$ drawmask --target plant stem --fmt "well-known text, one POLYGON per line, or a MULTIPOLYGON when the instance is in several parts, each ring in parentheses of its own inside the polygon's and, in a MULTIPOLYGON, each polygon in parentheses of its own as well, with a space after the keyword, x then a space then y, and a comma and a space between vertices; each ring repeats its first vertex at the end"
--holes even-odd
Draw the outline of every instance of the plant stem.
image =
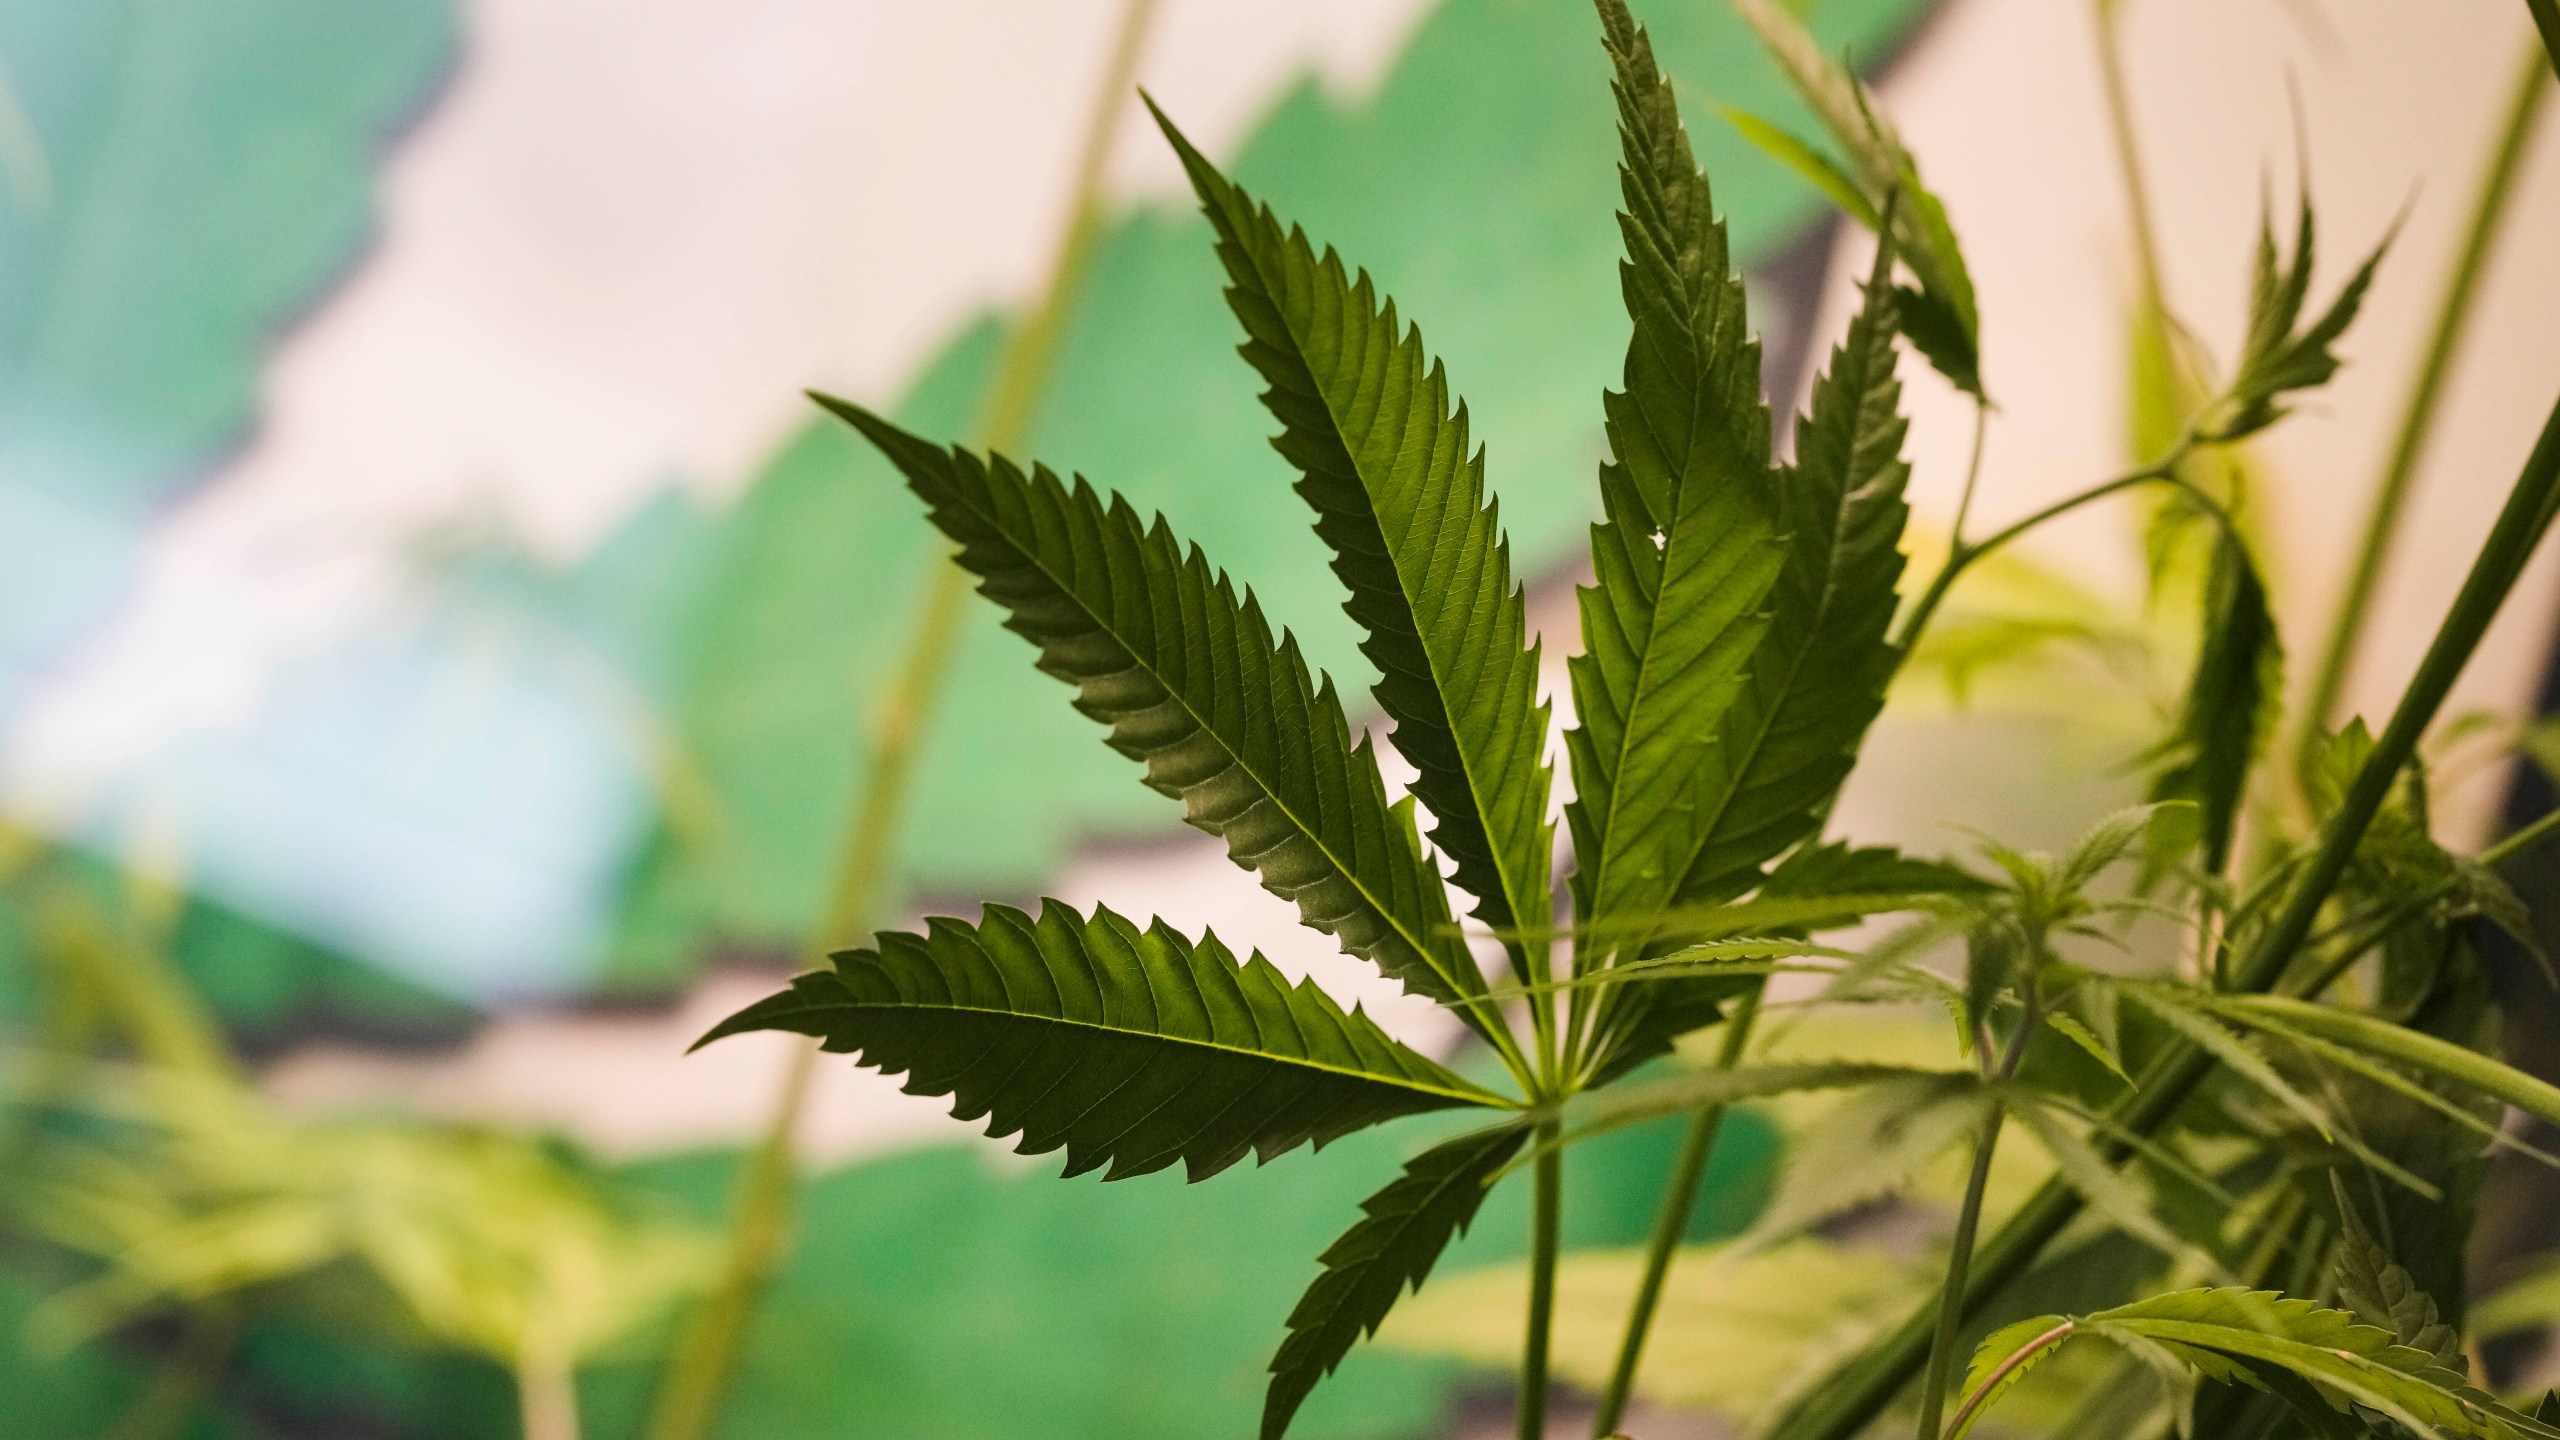
POLYGON ((1559 1250, 1562 1195, 1562 1155, 1559 1123, 1550 1119, 1539 1126, 1533 1143, 1538 1147, 1533 1172, 1534 1189, 1531 1237, 1531 1282, 1518 1403, 1517 1428, 1518 1440, 1544 1440, 1555 1282, 1559 1250))
POLYGON ((538 1353, 530 1346, 515 1367, 519 1401, 522 1440, 579 1440, 580 1426, 574 1370, 566 1358, 543 1346, 538 1353))
POLYGON ((1974 427, 1965 477, 1950 532, 1951 552, 1964 548, 1964 530, 1976 492, 1986 441, 1989 404, 1977 397, 1975 401, 1974 427))
POLYGON ((2102 483, 2050 504, 1977 542, 1956 544, 1932 581, 1904 617, 1892 643, 1906 656, 1954 583, 1970 565, 2036 527, 2084 505, 2135 486, 2167 480, 2198 443, 2190 434, 2155 464, 2102 483))
POLYGON ((2299 756, 2308 737, 2332 723, 2347 675, 2353 668, 2369 610, 2411 489, 2416 468, 2434 428, 2444 381, 2471 317, 2485 264, 2510 205, 2521 160, 2553 80, 2538 46, 2528 46, 2524 67, 2475 200, 2465 235, 2446 283, 2429 342, 2407 395, 2395 440, 2377 484, 2361 538, 2314 669, 2291 752, 2299 756))
MULTIPOLYGON (((648 1431, 650 1440, 703 1440, 735 1376, 746 1331, 762 1293, 784 1258, 796 1175, 796 1137, 819 1051, 812 1039, 796 1046, 733 1207, 727 1255, 713 1289, 687 1325, 663 1375, 648 1431)), ((867 768, 811 949, 819 955, 866 930, 894 856, 924 727, 948 679, 968 590, 966 573, 945 557, 935 563, 904 661, 866 736, 867 768)), ((1038 300, 1006 340, 990 382, 977 431, 988 449, 1015 449, 1026 438, 1056 356, 1065 318, 1089 269, 1104 215, 1103 181, 1112 139, 1120 127, 1157 0, 1125 0, 1102 83, 1082 139, 1067 222, 1038 300)))
MULTIPOLYGON (((1726 1106, 1710 1105, 1694 1116, 1665 1188, 1646 1255, 1645 1269, 1627 1320, 1621 1346, 1594 1423, 1594 1437, 1606 1437, 1616 1430, 1630 1395, 1669 1270, 1685 1237, 1702 1180, 1713 1154, 1726 1106)), ((1715 1068, 1729 1071, 1739 1062, 1753 1028, 1766 981, 1744 994, 1727 1021, 1715 1068)))
POLYGON ((1952 1371, 1959 1329, 1964 1315, 1968 1273, 1997 1142, 2005 1117, 2005 1107, 1995 1102, 1988 1108, 1957 1219, 1914 1432, 1918 1440, 1936 1440, 1952 1371))
POLYGON ((2165 290, 2151 202, 2138 151, 2124 71, 2116 0, 2097 0, 2094 7, 2102 86, 2113 145, 2129 208, 2144 301, 2147 312, 2155 321, 2165 314, 2165 290))
MULTIPOLYGON (((2386 794, 2516 582, 2560 506, 2560 403, 2556 403, 2467 579, 2342 808, 2323 830, 2319 847, 2283 911, 2235 971, 2234 990, 2267 991, 2293 960, 2386 794)), ((1922 1309, 1812 1389, 1808 1401, 1772 1432, 1773 1440, 1851 1440, 1924 1365, 1933 1334, 1930 1310, 1922 1309)), ((2067 1185, 2049 1181, 1982 1246, 1969 1273, 1965 1306, 1968 1312, 2022 1274, 2051 1240, 2077 1215, 2083 1202, 2067 1185)), ((2148 1137, 2166 1123, 2213 1068, 2214 1059, 2188 1043, 2165 1052, 2118 1112, 2117 1125, 2132 1136, 2148 1137)), ((2132 1148, 2113 1138, 2101 1148, 2119 1163, 2132 1148)))

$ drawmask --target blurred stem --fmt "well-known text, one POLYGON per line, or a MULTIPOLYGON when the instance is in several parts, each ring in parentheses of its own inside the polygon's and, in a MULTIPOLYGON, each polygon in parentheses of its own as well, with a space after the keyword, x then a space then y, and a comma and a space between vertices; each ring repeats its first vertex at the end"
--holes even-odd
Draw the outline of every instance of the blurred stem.
POLYGON ((2123 63, 2118 0, 2097 0, 2094 7, 2102 85, 2112 143, 2128 203, 2144 304, 2155 324, 2166 314, 2165 290, 2152 205, 2138 149, 2123 63))
POLYGON ((2091 502, 2143 484, 2172 479, 2177 468, 2199 443, 2191 432, 2156 464, 2109 480, 2044 507, 1976 542, 1956 542, 1938 573, 1906 613, 1891 643, 1906 658, 1956 580, 1975 562, 2043 524, 2091 502))
POLYGON ((2398 431, 2374 494, 2361 539, 2314 670, 2290 754, 2300 756, 2309 737, 2332 723, 2346 678, 2353 667, 2370 606, 2406 504, 2415 472, 2434 427, 2444 380, 2470 319, 2484 266, 2512 200, 2517 172, 2552 82, 2552 72, 2538 46, 2528 45, 2522 72, 2472 208, 2470 220, 2443 293, 2430 339, 2405 401, 2398 431))
POLYGON ((227 1306, 210 1304, 188 1315, 178 1349, 156 1371, 146 1391, 104 1432, 104 1440, 176 1440, 211 1404, 229 1373, 237 1351, 240 1329, 238 1315, 227 1306))
MULTIPOLYGON (((762 1292, 785 1258, 794 1196, 796 1134, 819 1052, 813 1039, 796 1048, 733 1206, 727 1256, 713 1290, 691 1319, 667 1365, 648 1432, 650 1440, 704 1440, 733 1381, 745 1334, 762 1292)), ((867 764, 811 950, 819 957, 868 929, 894 858, 921 741, 950 674, 968 589, 966 573, 946 558, 934 564, 905 658, 866 735, 867 764)), ((1066 225, 1038 300, 1007 337, 990 381, 977 429, 980 442, 992 451, 1017 449, 1026 438, 1052 370, 1067 315, 1089 270, 1104 218, 1103 182, 1112 139, 1119 129, 1158 0, 1125 0, 1101 86, 1083 134, 1066 225)))
POLYGON ((1950 533, 1951 550, 1963 548, 1964 531, 1975 495, 1987 437, 1988 403, 1977 397, 1975 401, 1975 418, 1966 473, 1950 533))
POLYGON ((515 1370, 521 1420, 522 1440, 579 1440, 580 1428, 574 1369, 567 1356, 551 1346, 530 1347, 520 1356, 515 1370))
MULTIPOLYGON (((2006 1114, 2006 1105, 1995 1097, 1988 1105, 1956 1223, 1940 1299, 1935 1331, 1921 1390, 1915 1432, 1916 1440, 1938 1440, 1947 1395, 1955 1372, 1957 1343, 1968 1294, 1968 1277, 1993 1162, 2006 1114)), ((2004 1082, 2014 1075, 2038 1022, 2033 997, 1990 1078, 2004 1082)), ((1987 1047, 1983 1051, 1986 1069, 1991 1068, 1987 1047)))
MULTIPOLYGON (((1643 1276, 1631 1307, 1618 1356, 1598 1410, 1593 1432, 1596 1438, 1612 1435, 1623 1415, 1669 1271, 1688 1228, 1702 1180, 1713 1154, 1726 1106, 1716 1105, 1703 1108, 1694 1118, 1666 1186, 1647 1251, 1643 1276)), ((1751 1035, 1765 984, 1742 997, 1727 1022, 1715 1068, 1728 1071, 1738 1063, 1751 1035)))
POLYGON ((1518 1440, 1544 1440, 1555 1282, 1559 1252, 1562 1193, 1562 1153, 1559 1123, 1551 1121, 1540 1124, 1533 1142, 1538 1148, 1533 1171, 1534 1186, 1531 1243, 1531 1283, 1518 1404, 1517 1429, 1518 1440))

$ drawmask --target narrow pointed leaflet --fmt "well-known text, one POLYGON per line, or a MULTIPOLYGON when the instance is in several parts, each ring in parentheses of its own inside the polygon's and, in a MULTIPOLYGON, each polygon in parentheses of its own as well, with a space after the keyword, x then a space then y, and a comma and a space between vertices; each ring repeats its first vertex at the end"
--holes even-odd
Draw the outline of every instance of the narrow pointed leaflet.
POLYGON ((1570 665, 1578 724, 1567 736, 1577 798, 1568 809, 1580 865, 1574 884, 1580 918, 1588 925, 1663 911, 1703 844, 1723 766, 1708 759, 1745 684, 1745 665, 1769 623, 1762 607, 1784 561, 1768 454, 1768 415, 1759 398, 1758 346, 1746 334, 1742 288, 1730 269, 1726 239, 1646 40, 1619 5, 1603 3, 1625 152, 1622 290, 1634 326, 1619 391, 1603 397, 1613 460, 1600 469, 1604 521, 1592 528, 1596 585, 1580 592, 1585 652, 1570 665))
POLYGON ((1305 921, 1413 990, 1445 1003, 1500 1047, 1509 1040, 1480 998, 1486 987, 1472 957, 1453 933, 1441 879, 1422 854, 1409 803, 1389 806, 1370 741, 1354 744, 1331 682, 1314 677, 1291 637, 1274 637, 1256 602, 1179 541, 1160 517, 1150 525, 1117 495, 1107 502, 1080 479, 1071 488, 1043 466, 1027 475, 1005 458, 934 445, 851 403, 817 397, 871 440, 902 471, 989 597, 1009 612, 1008 627, 1040 647, 1039 668, 1077 687, 1077 708, 1108 727, 1111 746, 1145 765, 1148 785, 1183 802, 1186 821, 1225 840, 1231 859, 1258 873, 1267 890, 1296 902, 1305 921))
POLYGON ((908 1093, 954 1097, 957 1119, 987 1119, 991 1136, 1020 1135, 1023 1154, 1066 1148, 1068 1176, 1109 1164, 1112 1180, 1184 1162, 1196 1182, 1257 1151, 1264 1161, 1308 1142, 1318 1145, 1389 1118, 1438 1109, 1506 1103, 1389 1038, 1357 1008, 1347 1013, 1309 980, 1292 986, 1258 953, 1242 964, 1211 934, 1194 943, 1158 922, 1145 929, 1104 908, 1088 919, 1053 899, 1034 917, 1008 906, 987 906, 979 925, 936 917, 922 934, 883 932, 874 948, 839 953, 834 969, 799 975, 790 989, 739 1012, 704 1039, 766 1028, 806 1034, 906 1081, 908 1093))
MULTIPOLYGON (((1868 283, 1866 302, 1815 388, 1811 413, 1799 429, 1798 459, 1766 485, 1783 546, 1778 574, 1765 599, 1767 619, 1709 742, 1697 748, 1685 798, 1683 844, 1662 855, 1670 904, 1713 904, 1753 888, 1765 863, 1814 835, 1883 700, 1896 657, 1886 638, 1903 564, 1898 545, 1907 515, 1895 342, 1897 307, 1889 223, 1868 283)), ((1705 179, 1690 162, 1671 91, 1656 69, 1644 34, 1605 5, 1621 103, 1629 203, 1630 297, 1638 331, 1629 362, 1629 396, 1636 396, 1637 355, 1647 343, 1647 311, 1634 306, 1634 282, 1644 274, 1640 220, 1647 197, 1676 195, 1713 237, 1705 179)), ((1739 290, 1732 295, 1732 366, 1748 377, 1737 396, 1731 374, 1699 394, 1700 412, 1720 401, 1757 440, 1727 451, 1724 484, 1749 493, 1765 471, 1767 421, 1756 400, 1756 353, 1743 340, 1739 290)), ((1629 1059, 1667 1042, 1666 1028, 1691 1022, 1655 996, 1602 1040, 1629 1059)))
POLYGON ((1444 372, 1363 272, 1355 280, 1330 248, 1319 258, 1308 238, 1224 178, 1159 111, 1156 118, 1180 156, 1219 239, 1218 251, 1231 281, 1226 297, 1249 338, 1240 350, 1269 384, 1262 400, 1284 427, 1273 446, 1302 473, 1296 489, 1312 508, 1347 596, 1345 609, 1365 632, 1363 651, 1382 673, 1376 697, 1394 723, 1393 742, 1419 772, 1414 791, 1437 820, 1431 839, 1456 864, 1455 882, 1480 902, 1475 914, 1497 929, 1543 930, 1551 920, 1549 770, 1543 756, 1549 713, 1538 697, 1538 647, 1531 643, 1496 505, 1485 497, 1483 451, 1472 446, 1464 404, 1452 409, 1444 372))
POLYGON ((1289 1333, 1273 1362, 1260 1433, 1261 1440, 1280 1440, 1303 1400, 1364 1335, 1372 1334, 1406 1290, 1419 1287, 1450 1240, 1467 1228, 1493 1180, 1529 1138, 1529 1127, 1523 1123, 1480 1130, 1444 1142, 1417 1156, 1397 1179, 1363 1203, 1364 1216, 1321 1256, 1322 1272, 1289 1315, 1289 1333))

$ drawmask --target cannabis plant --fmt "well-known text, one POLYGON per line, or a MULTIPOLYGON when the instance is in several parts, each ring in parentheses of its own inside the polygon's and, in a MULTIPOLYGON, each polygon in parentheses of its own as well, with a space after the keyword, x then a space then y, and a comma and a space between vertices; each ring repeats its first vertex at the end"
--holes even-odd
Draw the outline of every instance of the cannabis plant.
POLYGON ((1081 479, 916 436, 857 404, 817 397, 892 460, 986 595, 1120 753, 1315 929, 1461 1021, 1505 1077, 1480 1085, 1218 938, 1052 901, 882 934, 713 1030, 801 1032, 1083 1172, 1118 1178, 1184 1164, 1192 1180, 1412 1114, 1480 1110, 1486 1122, 1418 1153, 1324 1255, 1273 1362, 1261 1433, 1276 1440, 1318 1381, 1424 1277, 1494 1184, 1525 1170, 1533 1191, 1520 1433, 1544 1433, 1564 1146, 1580 1135, 1671 1113, 1694 1116, 1602 1426, 1613 1423, 1724 1104, 1798 1090, 1858 1090, 1971 1141, 1972 1168, 1936 1301, 1794 1411, 1791 1435, 1854 1434, 1916 1376, 1921 1440, 1965 1430, 2046 1354, 2081 1334, 2117 1339, 2197 1410, 2279 1404, 2320 1435, 2398 1424, 2421 1433, 2560 1436, 2466 1382, 2390 1194, 2444 1203, 2448 1176, 2370 1132, 2403 1106, 2401 1133, 2496 1137, 2483 1096, 2560 1117, 2560 1095, 2484 1056, 2468 917, 2514 909, 2495 876, 2432 841, 2415 745, 2560 500, 2560 427, 2547 432, 2425 665, 2383 731, 2324 734, 2291 780, 2266 764, 2281 652, 2245 527, 2192 465, 2281 419, 2288 396, 2327 381, 2375 261, 2320 307, 2309 303, 2315 234, 2306 202, 2289 248, 2262 234, 2245 349, 2226 381, 2200 389, 2157 460, 1979 540, 1965 538, 1907 603, 1899 348, 1905 345, 1986 406, 1980 317, 1948 214, 1868 94, 1768 4, 1744 3, 1850 160, 1753 124, 1879 237, 1862 300, 1780 458, 1726 238, 1648 40, 1619 0, 1598 0, 1619 118, 1627 359, 1602 408, 1609 443, 1571 677, 1562 864, 1540 658, 1464 406, 1419 336, 1367 277, 1235 186, 1157 113, 1212 225, 1250 363, 1378 679, 1373 696, 1416 779, 1397 800, 1334 687, 1197 546, 1081 479), (1989 845, 1973 867, 1825 838, 1826 819, 1891 684, 1961 574, 2046 518, 2136 489, 2173 496, 2204 539, 2202 634, 2187 697, 2146 759, 2153 799, 2054 858, 1989 845), (1803 972, 1841 1000, 1920 1000, 1952 1016, 1964 1064, 1749 1060, 1769 977, 1803 972), (1998 1331, 1960 1388, 1958 1343, 2081 1212, 2159 1262, 2131 1272, 2129 1303, 1998 1331), (1979 1245, 1992 1157, 2010 1120, 2052 1157, 2054 1178, 1979 1245), (2164 912, 2187 938, 2177 969, 2121 974, 2082 952, 2164 912), (1722 1025, 1717 1064, 1670 1080, 1627 1082, 1683 1035, 1722 1025), (1861 953, 1814 939, 1886 912, 1917 912, 1913 928, 1861 953), (2328 992, 2380 950, 2387 1008, 2331 1003, 2328 992), (2243 1199, 2281 1207, 2271 1251, 2217 1227, 2243 1199), (2298 793, 2301 825, 2273 810, 2244 866, 2252 796, 2281 783, 2298 793), (2138 855, 2133 892, 2104 879, 2138 855))

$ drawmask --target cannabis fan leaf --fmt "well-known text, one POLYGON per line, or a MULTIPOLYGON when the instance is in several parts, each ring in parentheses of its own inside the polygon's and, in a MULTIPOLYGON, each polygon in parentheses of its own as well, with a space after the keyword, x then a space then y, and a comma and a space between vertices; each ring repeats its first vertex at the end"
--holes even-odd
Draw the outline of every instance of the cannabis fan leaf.
MULTIPOLYGON (((1298 903, 1302 917, 1413 990, 1457 1006, 1483 993, 1482 974, 1452 931, 1440 879, 1420 852, 1409 805, 1389 806, 1370 742, 1354 743, 1330 682, 1314 678, 1292 638, 1275 639, 1259 607, 1159 520, 1149 525, 1118 497, 1107 503, 1081 480, 1071 488, 1043 467, 1026 475, 1009 461, 931 445, 856 405, 820 399, 882 448, 930 507, 933 520, 960 545, 959 562, 981 577, 983 592, 1010 612, 1008 626, 1040 646, 1042 669, 1078 687, 1077 708, 1108 726, 1113 747, 1147 765, 1147 784, 1184 802, 1186 821, 1225 840, 1231 857, 1260 873, 1266 888, 1298 903)), ((1471 1005, 1460 1012, 1481 1029, 1493 1024, 1471 1005)))
MULTIPOLYGON (((1765 1244, 1915 1180, 1969 1138, 1977 1155, 1958 1250, 1970 1245, 2001 1123, 2012 1115, 2113 1234, 2170 1260, 2247 1278, 2205 1222, 2173 1223, 2134 1159, 2219 1197, 2223 1179, 2022 1062, 2044 1033, 2104 1086, 2149 1100, 2168 1043, 2220 1061, 2257 1097, 2275 1096, 2346 1160, 2416 1178, 2328 1117, 2245 1030, 2397 1095, 2441 1082, 2560 1111, 2459 1047, 2255 999, 2088 970, 2057 949, 2144 905, 2091 890, 2163 811, 2118 814, 2058 860, 1985 844, 1999 878, 1822 834, 1912 637, 1981 547, 1962 543, 1894 635, 1907 509, 1899 349, 1909 344, 1980 400, 1974 290, 1944 210, 1868 92, 1771 3, 1736 0, 1851 159, 1845 168, 1756 120, 1743 122, 1878 232, 1860 307, 1823 367, 1782 461, 1726 233, 1650 40, 1619 0, 1596 0, 1615 101, 1627 350, 1599 411, 1606 439, 1565 734, 1570 914, 1559 918, 1542 658, 1466 406, 1410 321, 1365 272, 1238 186, 1156 112, 1208 220, 1249 365, 1369 661, 1390 741, 1415 774, 1409 798, 1391 798, 1378 750, 1288 634, 1171 524, 1080 478, 916 436, 855 403, 816 397, 890 459, 986 596, 1145 780, 1340 948, 1455 1014, 1509 1076, 1500 1094, 1393 1040, 1365 1015, 1207 936, 1053 902, 883 933, 717 1028, 805 1033, 1078 1172, 1135 1175, 1182 1163, 1194 1180, 1408 1115, 1465 1107, 1509 1114, 1421 1149, 1323 1255, 1272 1362, 1261 1436, 1279 1440, 1311 1391, 1430 1269, 1505 1176, 1533 1174, 1533 1263, 1553 1277, 1566 1144, 1663 1115, 1692 1116, 1688 1196, 1726 1105, 1854 1090, 1756 1235, 1765 1244), (1955 1018, 1966 1069, 1829 1057, 1774 1062, 1745 1053, 1769 975, 1828 971, 1842 1000, 1924 1000, 1955 1018), (1720 1064, 1588 1099, 1693 1030, 1728 1021, 1720 1064), (1814 938, 1895 911, 1924 911, 1911 936, 1858 955, 1814 938), (1929 968, 1928 941, 1962 942, 1961 981, 1929 968), (1508 952, 1515 983, 1489 984, 1478 948, 1508 952)), ((2285 1395, 2489 1437, 2540 1435, 2386 1333, 2301 1301, 2219 1290, 2174 1295, 2006 1336, 1955 1428, 2063 1339, 2093 1332, 2285 1395)), ((2227 524, 2195 680, 2173 740, 2152 756, 2160 795, 2200 814, 2211 896, 2195 929, 2248 941, 2259 918, 2222 875, 2278 688, 2274 617, 2248 552, 2227 524)), ((2365 275, 2306 327, 2307 222, 2288 266, 2265 250, 2245 361, 2188 446, 2218 444, 2274 419, 2276 398, 2324 381, 2365 275)), ((2434 1345, 2405 1273, 2363 1254, 2346 1289, 2434 1345)), ((1542 1418, 1545 1317, 1527 1327, 1522 1433, 1542 1418)), ((1922 1433, 1935 1430, 1950 1359, 1929 1385, 1922 1433)), ((1687 1212, 1666 1201, 1659 1246, 1683 1234, 1687 1212)))
POLYGON ((1387 1037, 1358 1009, 1347 1013, 1311 982, 1291 986, 1258 954, 1241 964, 1210 934, 1195 944, 1159 922, 1145 930, 1104 908, 1088 919, 1051 900, 1036 919, 1008 906, 988 906, 979 926, 937 918, 923 936, 892 932, 734 1017, 705 1038, 760 1028, 798 1031, 889 1073, 905 1073, 909 1093, 954 1096, 956 1119, 987 1118, 992 1136, 1020 1133, 1025 1154, 1066 1148, 1068 1176, 1109 1164, 1113 1180, 1184 1162, 1193 1181, 1219 1172, 1254 1150, 1265 1161, 1307 1142, 1321 1144, 1388 1118, 1437 1109, 1503 1102, 1387 1037))
POLYGON ((1455 865, 1455 882, 1481 902, 1476 914, 1499 930, 1543 931, 1550 915, 1547 712, 1538 699, 1538 662, 1494 506, 1484 497, 1482 449, 1472 449, 1464 405, 1451 412, 1443 371, 1362 274, 1355 282, 1330 248, 1319 258, 1306 237, 1226 180, 1158 110, 1156 118, 1183 161, 1216 232, 1231 285, 1227 298, 1249 337, 1241 351, 1270 384, 1263 400, 1285 427, 1273 445, 1303 473, 1297 490, 1315 511, 1351 616, 1367 633, 1363 649, 1382 674, 1376 696, 1395 726, 1395 745, 1421 772, 1414 790, 1438 821, 1431 838, 1455 865))

